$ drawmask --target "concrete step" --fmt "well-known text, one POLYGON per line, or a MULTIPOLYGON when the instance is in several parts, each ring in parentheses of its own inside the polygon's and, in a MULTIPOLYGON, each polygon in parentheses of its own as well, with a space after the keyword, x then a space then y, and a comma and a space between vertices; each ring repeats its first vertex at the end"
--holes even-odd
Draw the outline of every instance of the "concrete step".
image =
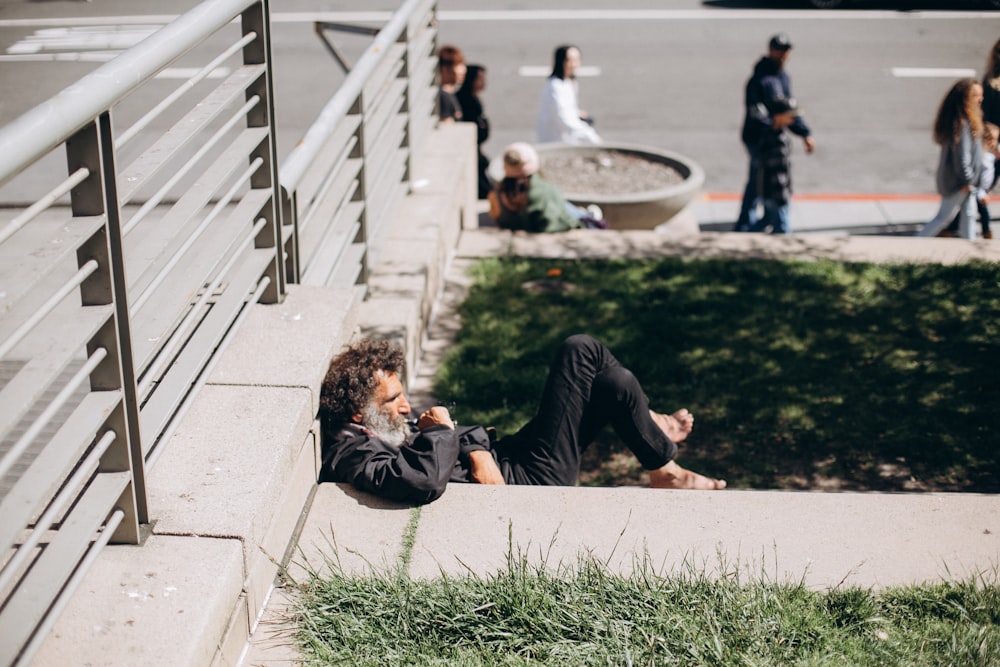
POLYGON ((349 574, 398 568, 412 514, 417 517, 410 562, 403 564, 410 577, 419 578, 476 573, 484 577, 505 567, 509 553, 523 555, 531 564, 574 565, 580 556, 591 555, 626 575, 642 560, 666 574, 691 567, 711 575, 736 574, 748 581, 801 582, 814 590, 845 586, 880 587, 952 579, 995 572, 1000 546, 1000 496, 975 494, 890 494, 728 490, 720 491, 676 491, 631 487, 608 488, 450 485, 443 496, 430 505, 414 508, 386 501, 341 484, 321 484, 299 540, 302 558, 289 569, 292 578, 302 578, 308 568, 321 573, 333 559, 349 574))

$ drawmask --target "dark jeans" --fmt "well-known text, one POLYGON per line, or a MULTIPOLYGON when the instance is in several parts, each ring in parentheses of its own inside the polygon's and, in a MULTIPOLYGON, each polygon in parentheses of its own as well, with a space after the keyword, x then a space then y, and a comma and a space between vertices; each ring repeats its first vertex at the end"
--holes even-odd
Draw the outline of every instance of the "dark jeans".
POLYGON ((606 424, 611 424, 616 433, 635 455, 643 467, 649 470, 660 468, 674 458, 678 449, 650 417, 648 400, 634 375, 620 364, 604 345, 587 335, 575 335, 565 340, 552 363, 536 416, 517 433, 501 440, 496 449, 505 478, 509 483, 575 486, 579 475, 581 454, 606 424))
POLYGON ((747 181, 744 191, 739 215, 733 231, 749 231, 759 223, 757 210, 761 200, 760 193, 760 159, 757 151, 747 146, 749 165, 747 181))
POLYGON ((477 193, 478 199, 483 200, 488 199, 488 194, 492 189, 493 186, 488 175, 488 168, 491 161, 480 151, 477 152, 478 172, 478 178, 477 193))

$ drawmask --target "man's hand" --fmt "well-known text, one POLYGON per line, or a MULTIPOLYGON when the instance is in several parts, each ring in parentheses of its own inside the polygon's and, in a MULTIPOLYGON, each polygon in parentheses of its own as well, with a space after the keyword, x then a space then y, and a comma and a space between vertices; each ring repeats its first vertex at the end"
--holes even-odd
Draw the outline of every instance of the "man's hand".
POLYGON ((435 406, 421 414, 418 419, 417 427, 422 430, 435 425, 444 425, 454 430, 455 426, 448 410, 442 406, 435 406))
POLYGON ((504 485, 505 481, 499 468, 491 453, 485 450, 476 450, 469 453, 471 471, 471 475, 474 482, 481 484, 498 485, 504 485))
POLYGON ((807 154, 811 154, 815 149, 815 141, 812 136, 808 136, 803 138, 804 147, 807 154))

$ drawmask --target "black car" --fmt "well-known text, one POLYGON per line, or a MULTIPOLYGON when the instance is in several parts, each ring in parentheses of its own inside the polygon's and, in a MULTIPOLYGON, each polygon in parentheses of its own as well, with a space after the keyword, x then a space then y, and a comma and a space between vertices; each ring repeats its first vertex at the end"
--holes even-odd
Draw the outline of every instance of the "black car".
MULTIPOLYGON (((849 4, 852 4, 852 0, 808 0, 808 3, 814 7, 824 9, 832 9, 842 7, 849 4)), ((1000 9, 1000 0, 980 0, 980 3, 983 7, 988 8, 1000 9)))

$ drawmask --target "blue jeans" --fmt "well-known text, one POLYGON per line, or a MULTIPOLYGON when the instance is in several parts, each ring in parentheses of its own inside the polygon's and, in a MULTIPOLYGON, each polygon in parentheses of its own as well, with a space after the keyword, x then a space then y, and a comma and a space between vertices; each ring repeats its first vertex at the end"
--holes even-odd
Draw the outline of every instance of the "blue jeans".
POLYGON ((760 162, 756 151, 748 147, 749 161, 749 171, 741 205, 740 213, 733 231, 749 231, 758 223, 757 210, 761 200, 758 194, 758 183, 760 176, 760 162))
POLYGON ((789 210, 789 202, 780 203, 773 200, 763 199, 764 211, 764 216, 750 227, 748 231, 755 232, 764 232, 769 225, 772 229, 772 233, 777 234, 791 234, 789 210))

